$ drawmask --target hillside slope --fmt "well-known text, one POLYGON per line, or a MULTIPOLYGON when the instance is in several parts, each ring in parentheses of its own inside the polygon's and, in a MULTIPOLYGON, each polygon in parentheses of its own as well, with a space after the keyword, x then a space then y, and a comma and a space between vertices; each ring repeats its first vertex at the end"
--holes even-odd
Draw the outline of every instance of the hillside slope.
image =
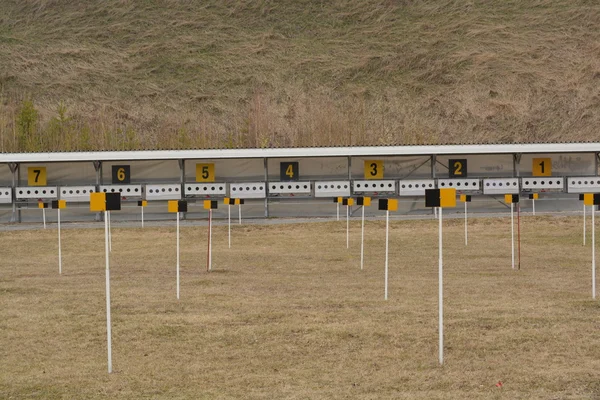
POLYGON ((596 0, 335 0, 325 1, 293 0, 119 1, 3 0, 0 5, 0 151, 208 147, 235 147, 598 140, 600 121, 600 3, 596 0))

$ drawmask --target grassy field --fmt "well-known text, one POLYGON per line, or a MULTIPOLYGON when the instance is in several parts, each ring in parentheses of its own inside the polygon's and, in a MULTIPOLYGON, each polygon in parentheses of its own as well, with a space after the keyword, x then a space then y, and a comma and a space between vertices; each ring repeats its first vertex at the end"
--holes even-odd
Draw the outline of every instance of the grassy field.
POLYGON ((441 368, 437 361, 437 229, 436 221, 393 222, 390 231, 390 300, 383 301, 384 223, 370 221, 366 227, 366 269, 359 269, 360 225, 352 222, 350 250, 345 249, 345 222, 335 222, 274 226, 234 226, 232 250, 227 248, 226 227, 217 227, 214 233, 214 271, 206 272, 206 229, 188 227, 182 230, 181 300, 175 298, 175 228, 114 229, 112 258, 113 374, 107 374, 103 241, 103 229, 63 230, 63 276, 58 275, 55 230, 0 232, 3 256, 0 262, 0 397, 4 399, 114 398, 185 398, 322 399, 341 398, 380 399, 600 399, 599 302, 591 299, 591 248, 581 244, 581 219, 572 217, 530 217, 523 219, 522 270, 511 270, 509 219, 479 219, 471 221, 469 247, 464 246, 462 220, 445 221, 445 300, 446 364, 441 368))
POLYGON ((262 147, 334 145, 597 140, 600 121, 598 84, 600 80, 600 3, 594 0, 439 0, 407 1, 393 0, 276 1, 270 0, 140 1, 118 0, 75 2, 51 0, 7 0, 0 3, 0 151, 216 147, 262 147))

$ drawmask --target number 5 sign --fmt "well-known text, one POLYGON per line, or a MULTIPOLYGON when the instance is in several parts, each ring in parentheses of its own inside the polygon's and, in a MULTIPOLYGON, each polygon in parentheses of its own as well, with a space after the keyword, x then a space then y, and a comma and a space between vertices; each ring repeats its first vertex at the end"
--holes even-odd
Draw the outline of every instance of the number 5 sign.
POLYGON ((196 164, 196 182, 215 182, 215 172, 214 163, 206 163, 204 164, 196 164))

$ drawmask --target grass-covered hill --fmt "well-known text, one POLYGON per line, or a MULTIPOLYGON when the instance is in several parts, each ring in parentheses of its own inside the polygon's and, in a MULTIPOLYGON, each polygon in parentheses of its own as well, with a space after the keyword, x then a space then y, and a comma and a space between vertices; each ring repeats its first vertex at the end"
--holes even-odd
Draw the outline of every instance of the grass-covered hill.
POLYGON ((600 0, 262 0, 148 1, 106 0, 73 1, 61 0, 1 0, 0 9, 0 151, 209 147, 254 147, 336 145, 598 140, 600 128, 600 0))

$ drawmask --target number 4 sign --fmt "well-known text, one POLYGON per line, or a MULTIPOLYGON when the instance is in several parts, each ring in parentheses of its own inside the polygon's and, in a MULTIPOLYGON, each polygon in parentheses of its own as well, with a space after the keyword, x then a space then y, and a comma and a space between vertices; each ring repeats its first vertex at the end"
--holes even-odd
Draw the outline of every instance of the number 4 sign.
POLYGON ((280 162, 280 181, 299 181, 299 162, 280 162))

